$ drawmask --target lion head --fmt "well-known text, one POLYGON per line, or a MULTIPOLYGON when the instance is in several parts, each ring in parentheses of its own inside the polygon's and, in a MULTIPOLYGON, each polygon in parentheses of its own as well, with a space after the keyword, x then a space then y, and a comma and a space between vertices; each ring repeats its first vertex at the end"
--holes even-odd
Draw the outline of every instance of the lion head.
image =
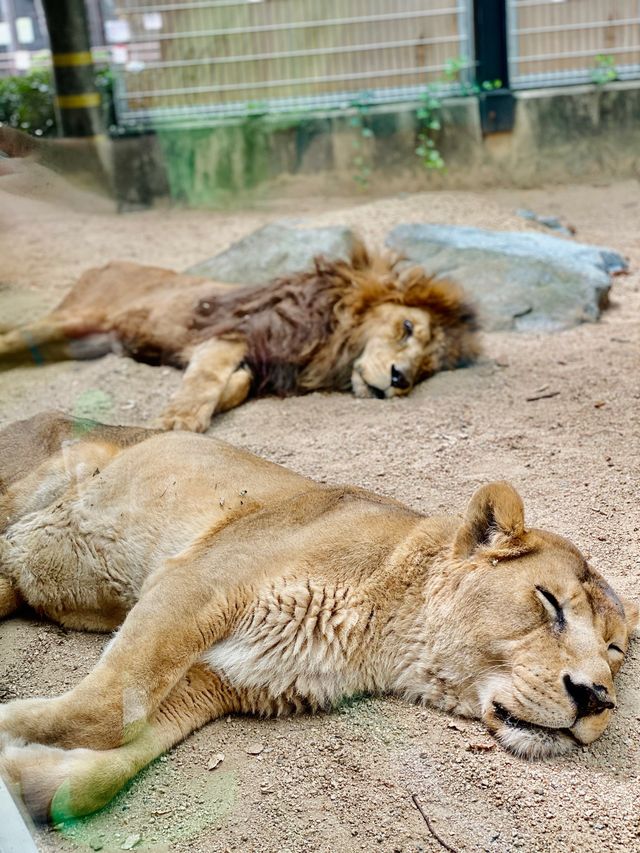
POLYGON ((447 279, 435 279, 419 267, 406 267, 402 258, 391 253, 370 253, 361 241, 356 241, 349 261, 329 261, 318 257, 313 275, 315 283, 321 282, 334 301, 331 305, 332 323, 324 326, 331 329, 322 345, 313 351, 313 359, 305 368, 302 383, 305 388, 337 387, 352 390, 357 397, 387 398, 408 394, 416 384, 442 370, 463 366, 474 360, 479 352, 476 315, 462 288, 447 279))
MULTIPOLYGON (((638 607, 620 599, 608 584, 587 562, 579 550, 564 538, 545 531, 525 528, 522 500, 508 483, 494 483, 480 489, 474 496, 444 564, 427 585, 425 623, 429 626, 421 672, 437 676, 420 698, 450 710, 480 718, 506 750, 530 759, 564 753, 576 745, 590 744, 603 733, 617 704, 614 677, 620 668, 638 620, 638 607)), ((405 684, 417 694, 419 673, 414 669, 405 684)))
POLYGON ((408 394, 417 384, 441 370, 463 365, 472 358, 468 343, 462 350, 448 331, 430 309, 387 303, 371 309, 363 323, 363 346, 361 352, 354 362, 351 377, 351 384, 354 394, 359 397, 375 397, 381 399, 408 394))

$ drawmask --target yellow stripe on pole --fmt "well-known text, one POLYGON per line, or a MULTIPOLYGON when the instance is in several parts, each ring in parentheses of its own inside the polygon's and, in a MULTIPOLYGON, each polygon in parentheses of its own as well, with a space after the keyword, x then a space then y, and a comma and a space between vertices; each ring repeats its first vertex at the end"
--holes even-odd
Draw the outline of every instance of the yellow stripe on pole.
POLYGON ((98 93, 82 93, 84 94, 62 95, 56 97, 57 106, 61 109, 79 109, 100 106, 100 97, 98 93))
POLYGON ((92 55, 90 51, 83 51, 81 52, 76 52, 53 54, 52 57, 53 65, 56 67, 68 67, 88 65, 92 64, 92 55))

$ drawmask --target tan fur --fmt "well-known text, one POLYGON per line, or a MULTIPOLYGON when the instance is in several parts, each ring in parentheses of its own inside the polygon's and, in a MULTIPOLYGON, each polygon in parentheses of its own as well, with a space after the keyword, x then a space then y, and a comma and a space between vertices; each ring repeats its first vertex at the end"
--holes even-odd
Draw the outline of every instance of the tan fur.
POLYGON ((395 501, 357 488, 321 485, 222 442, 184 432, 156 434, 142 430, 94 425, 51 414, 13 425, 0 434, 0 470, 5 528, 0 538, 0 612, 6 616, 19 599, 62 625, 93 630, 119 628, 93 672, 59 698, 19 700, 0 706, 0 766, 38 819, 57 821, 99 809, 147 763, 204 723, 231 712, 279 714, 329 707, 355 692, 393 693, 455 713, 480 718, 508 750, 528 758, 558 754, 602 735, 616 700, 613 678, 620 666, 638 616, 636 607, 622 602, 569 541, 548 532, 525 528, 522 500, 507 482, 485 485, 472 498, 464 518, 424 516, 395 501), (37 443, 43 432, 56 437, 45 452, 37 443), (583 712, 575 691, 592 692, 583 712))
POLYGON ((284 278, 263 287, 238 287, 131 263, 113 263, 84 274, 58 308, 42 321, 0 335, 0 362, 9 365, 31 360, 39 363, 64 358, 92 358, 118 348, 140 360, 187 367, 183 384, 160 420, 161 427, 205 431, 213 415, 243 403, 249 396, 270 393, 287 395, 319 390, 353 391, 358 396, 390 397, 409 393, 415 384, 443 369, 450 369, 470 362, 478 353, 474 314, 460 288, 445 280, 435 280, 417 268, 402 270, 393 256, 372 255, 357 241, 350 261, 329 262, 318 258, 312 271, 284 278))

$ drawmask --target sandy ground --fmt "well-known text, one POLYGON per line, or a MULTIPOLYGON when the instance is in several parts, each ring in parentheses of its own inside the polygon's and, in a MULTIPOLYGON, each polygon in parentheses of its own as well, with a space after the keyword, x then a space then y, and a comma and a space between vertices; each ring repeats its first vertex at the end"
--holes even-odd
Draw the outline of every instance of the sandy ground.
MULTIPOLYGON (((314 222, 354 224, 374 242, 399 221, 426 221, 523 230, 532 226, 512 214, 519 206, 557 215, 575 226, 580 240, 610 245, 629 257, 633 274, 615 281, 612 307, 600 322, 555 335, 493 334, 485 337, 486 360, 474 368, 437 376, 404 401, 359 400, 340 394, 253 402, 216 420, 211 432, 320 480, 351 482, 392 495, 424 511, 461 510, 475 487, 493 478, 509 478, 524 495, 529 522, 571 537, 622 593, 640 599, 640 518, 638 488, 640 469, 640 199, 638 183, 514 192, 424 194, 372 201, 290 202, 233 214, 160 210, 118 216, 107 206, 17 162, 0 181, 0 324, 31 317, 55 303, 84 268, 118 258, 183 268, 212 255, 254 228, 277 217, 308 215, 314 222), (553 398, 528 403, 525 398, 542 389, 560 392, 553 398)), ((618 680, 620 705, 607 735, 591 747, 560 759, 524 764, 495 747, 481 726, 390 699, 363 699, 348 703, 330 715, 273 721, 233 718, 212 723, 146 770, 102 813, 62 829, 38 831, 37 842, 43 851, 117 850, 140 835, 135 850, 279 853, 370 851, 416 853, 441 849, 410 799, 416 792, 436 831, 457 851, 640 851, 640 644, 636 642, 618 680), (218 769, 207 770, 213 754, 225 754, 218 769), (248 745, 264 744, 261 755, 247 755, 248 745)), ((112 422, 145 424, 157 414, 180 379, 178 373, 109 356, 99 361, 14 370, 0 375, 0 425, 50 406, 112 422)), ((8 620, 0 629, 0 698, 56 693, 76 683, 99 656, 105 637, 70 633, 25 617, 8 620)))

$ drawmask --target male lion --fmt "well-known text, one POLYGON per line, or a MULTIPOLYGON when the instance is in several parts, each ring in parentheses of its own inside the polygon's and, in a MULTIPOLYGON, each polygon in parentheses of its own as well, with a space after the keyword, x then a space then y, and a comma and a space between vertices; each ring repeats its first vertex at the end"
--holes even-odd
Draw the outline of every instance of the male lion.
POLYGON ((481 718, 505 749, 527 758, 553 755, 595 740, 606 728, 616 701, 613 677, 620 667, 639 613, 620 599, 570 542, 549 532, 525 528, 521 498, 507 482, 487 484, 473 495, 464 517, 427 517, 395 501, 357 488, 319 484, 220 441, 183 432, 168 433, 104 426, 49 413, 11 426, 0 434, 0 472, 6 488, 0 495, 0 613, 6 617, 23 599, 40 613, 70 628, 105 631, 121 626, 91 673, 60 698, 14 701, 0 707, 1 769, 18 788, 35 818, 57 821, 98 810, 146 764, 206 722, 235 711, 269 715, 326 708, 357 692, 394 693, 459 714, 481 718))
POLYGON ((53 359, 102 355, 116 345, 138 360, 187 367, 181 387, 159 422, 164 429, 206 430, 213 415, 241 404, 250 396, 272 393, 287 396, 315 390, 352 390, 357 396, 386 398, 409 393, 414 385, 438 371, 468 364, 478 353, 475 315, 458 285, 429 277, 419 267, 401 271, 394 257, 369 255, 362 243, 356 242, 349 262, 316 259, 314 270, 278 280, 267 286, 239 287, 132 263, 112 263, 84 274, 56 310, 42 320, 0 336, 0 363, 11 364, 29 358, 39 362, 53 359))

